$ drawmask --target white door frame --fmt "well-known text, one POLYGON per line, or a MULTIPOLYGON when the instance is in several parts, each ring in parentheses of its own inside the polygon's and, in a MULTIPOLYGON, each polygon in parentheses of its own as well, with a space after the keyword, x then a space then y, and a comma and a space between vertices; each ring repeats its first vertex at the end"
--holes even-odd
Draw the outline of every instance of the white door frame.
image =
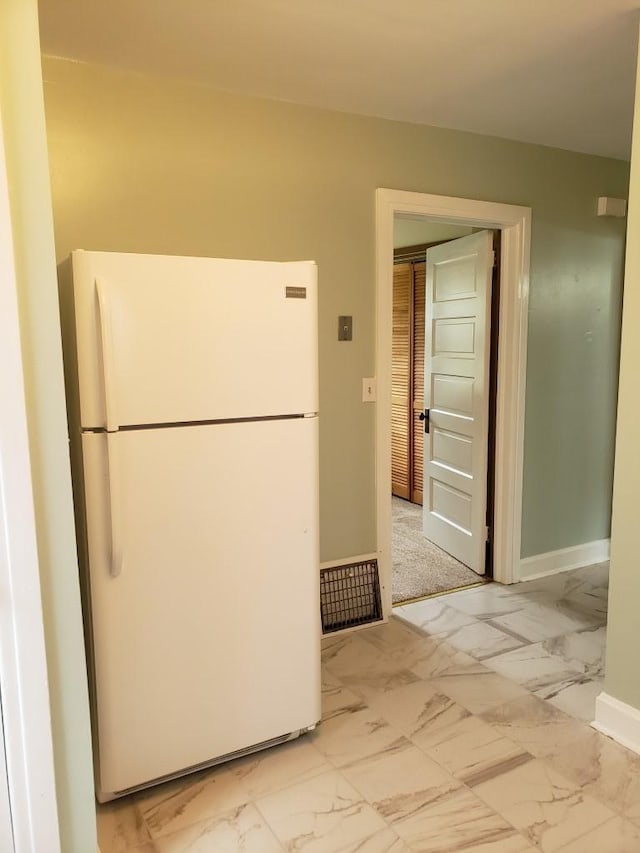
POLYGON ((376 518, 378 555, 385 618, 391 614, 391 538, 392 520, 390 494, 391 472, 391 361, 392 339, 393 239, 394 216, 424 217, 433 221, 502 230, 501 248, 496 433, 493 551, 494 579, 505 584, 519 581, 522 502, 522 483, 530 250, 531 208, 513 205, 379 188, 376 192, 376 372, 378 387, 376 418, 376 518))
POLYGON ((1 710, 1 695, 0 698, 0 849, 8 851, 8 853, 14 853, 15 849, 13 828, 11 814, 11 808, 8 781, 8 776, 5 749, 4 732, 1 710))
POLYGON ((16 282, 6 166, 0 116, 0 401, 0 589, 0 678, 4 747, 6 754, 7 780, 15 849, 16 853, 36 851, 59 853, 60 847, 43 619, 26 415, 16 282))

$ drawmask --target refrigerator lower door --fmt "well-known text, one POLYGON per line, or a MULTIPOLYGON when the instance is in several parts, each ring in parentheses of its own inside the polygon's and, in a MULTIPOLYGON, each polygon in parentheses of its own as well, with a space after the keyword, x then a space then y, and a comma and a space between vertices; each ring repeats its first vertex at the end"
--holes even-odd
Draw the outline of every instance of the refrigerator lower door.
POLYGON ((190 767, 315 724, 320 719, 320 628, 319 624, 317 418, 124 431, 111 438, 108 460, 106 435, 96 433, 83 435, 90 593, 94 652, 95 708, 98 738, 97 789, 101 799, 190 767), (119 573, 112 572, 112 515, 117 516, 119 573), (117 491, 109 493, 108 474, 117 473, 117 491))

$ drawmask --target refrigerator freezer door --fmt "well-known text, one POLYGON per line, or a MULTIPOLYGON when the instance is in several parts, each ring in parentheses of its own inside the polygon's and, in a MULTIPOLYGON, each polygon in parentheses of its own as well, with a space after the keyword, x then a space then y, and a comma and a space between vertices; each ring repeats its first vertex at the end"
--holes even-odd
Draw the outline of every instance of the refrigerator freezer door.
POLYGON ((123 790, 314 724, 320 719, 320 660, 317 450, 317 417, 290 420, 129 431, 114 436, 120 480, 121 572, 114 577, 111 570, 110 502, 104 488, 107 469, 106 437, 100 433, 83 435, 97 708, 99 796, 123 790))
POLYGON ((115 429, 124 425, 148 425, 306 413, 318 411, 317 318, 316 267, 312 262, 279 263, 77 251, 72 256, 81 427, 115 429))

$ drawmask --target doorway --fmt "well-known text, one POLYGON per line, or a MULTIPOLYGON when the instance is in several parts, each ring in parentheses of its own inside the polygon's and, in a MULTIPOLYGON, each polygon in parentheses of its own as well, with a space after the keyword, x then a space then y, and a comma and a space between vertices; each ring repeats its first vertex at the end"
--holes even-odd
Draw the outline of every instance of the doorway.
POLYGON ((388 490, 391 479, 391 436, 393 276, 393 231, 395 218, 423 219, 473 228, 502 230, 502 244, 500 255, 502 282, 498 307, 501 334, 498 349, 498 364, 496 388, 496 447, 493 548, 494 554, 494 579, 507 584, 519 579, 521 513, 522 495, 522 457, 526 355, 526 328, 528 296, 530 209, 517 206, 384 189, 377 190, 376 230, 377 274, 377 346, 376 373, 378 381, 378 399, 376 431, 376 510, 378 549, 385 618, 390 615, 392 605, 391 554, 392 513, 388 490))

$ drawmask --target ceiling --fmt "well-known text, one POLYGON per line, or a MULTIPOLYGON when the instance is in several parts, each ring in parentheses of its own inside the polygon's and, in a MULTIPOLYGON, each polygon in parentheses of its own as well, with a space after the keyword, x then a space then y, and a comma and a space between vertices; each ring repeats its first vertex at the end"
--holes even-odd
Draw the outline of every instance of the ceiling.
POLYGON ((188 79, 220 89, 366 115, 453 128, 624 159, 630 156, 639 0, 39 0, 42 52, 131 70, 188 79))

